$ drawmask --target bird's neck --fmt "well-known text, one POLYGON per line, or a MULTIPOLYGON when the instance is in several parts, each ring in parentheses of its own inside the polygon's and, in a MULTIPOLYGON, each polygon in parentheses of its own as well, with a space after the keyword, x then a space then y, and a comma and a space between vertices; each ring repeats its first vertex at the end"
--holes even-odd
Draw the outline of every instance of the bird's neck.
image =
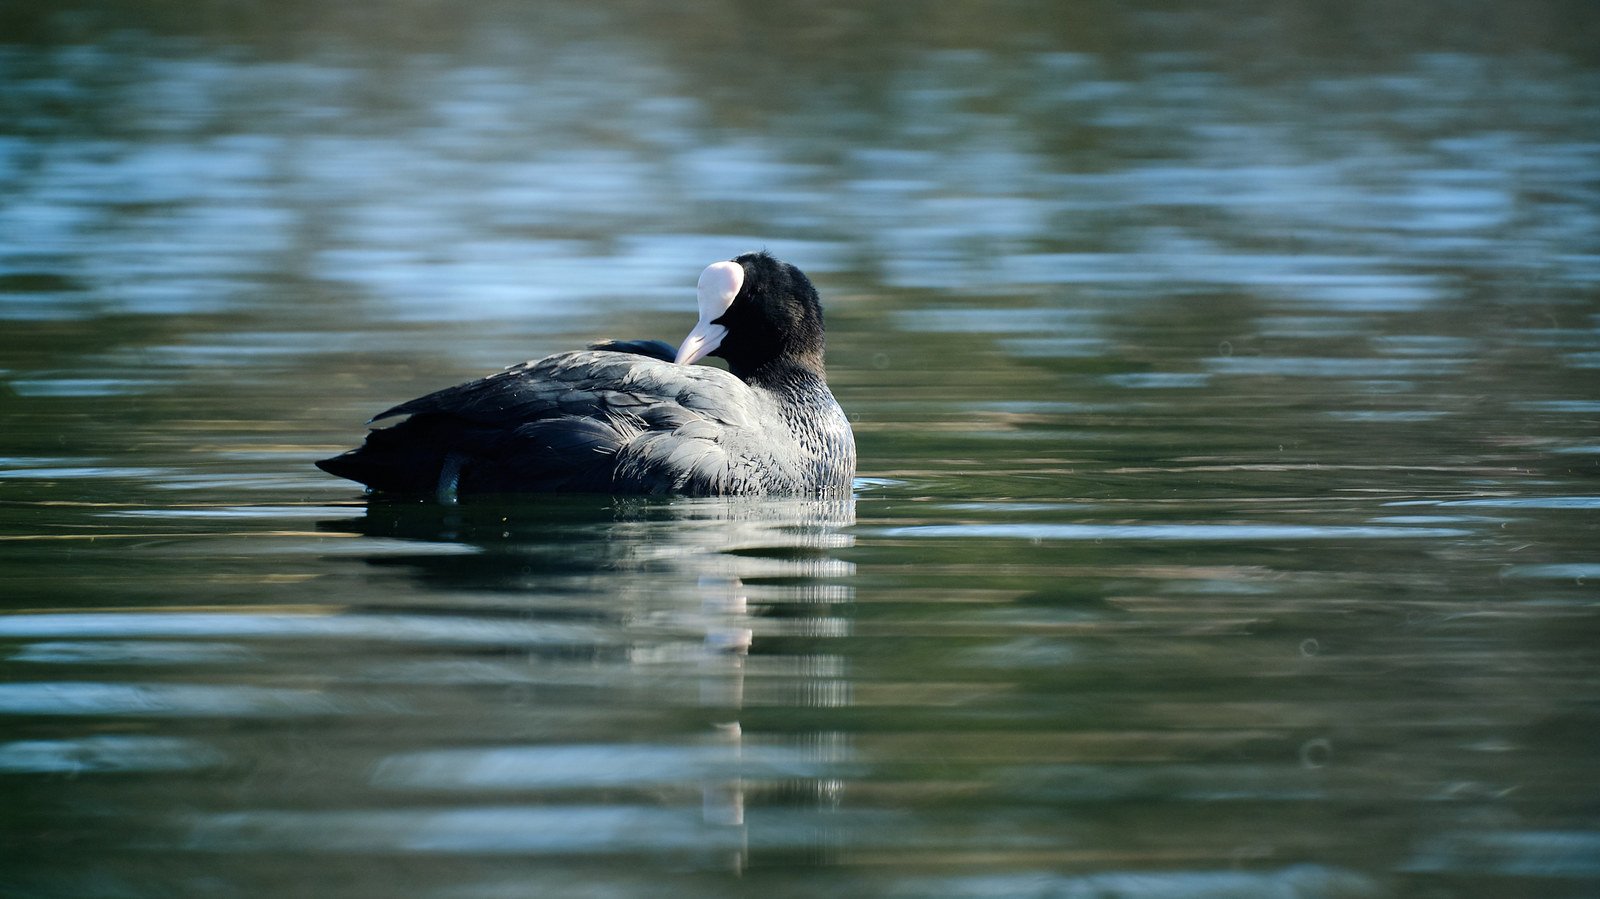
POLYGON ((737 370, 730 366, 730 371, 748 384, 778 393, 802 395, 814 392, 819 385, 826 390, 826 379, 820 358, 815 360, 807 359, 803 360, 775 359, 749 370, 737 370))

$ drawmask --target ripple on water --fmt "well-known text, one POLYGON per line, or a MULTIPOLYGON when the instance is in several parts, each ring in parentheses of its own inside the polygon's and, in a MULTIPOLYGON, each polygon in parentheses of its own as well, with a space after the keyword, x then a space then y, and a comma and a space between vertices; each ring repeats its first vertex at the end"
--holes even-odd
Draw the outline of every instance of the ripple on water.
POLYGON ((608 641, 605 629, 580 623, 490 618, 408 615, 286 614, 269 615, 219 612, 151 612, 119 612, 20 614, 0 616, 0 637, 217 637, 358 639, 444 645, 567 644, 597 645, 608 641))
POLYGON ((919 525, 882 529, 875 532, 888 537, 963 538, 992 538, 1061 541, 1108 540, 1137 541, 1282 541, 1446 538, 1472 535, 1472 531, 1457 528, 1405 527, 1263 525, 1194 525, 1172 524, 1120 525, 1001 523, 997 524, 919 525))
POLYGON ((97 466, 85 466, 65 467, 46 466, 42 467, 16 468, 0 470, 0 479, 39 479, 44 480, 90 478, 152 478, 168 474, 167 469, 97 466))
POLYGON ((78 775, 104 773, 180 771, 219 766, 228 760, 224 753, 196 740, 166 737, 122 735, 103 735, 66 740, 33 740, 0 744, 0 772, 15 773, 78 775))
POLYGON ((1440 358, 1423 359, 1378 357, 1325 358, 1303 357, 1226 357, 1206 359, 1204 363, 1211 372, 1226 375, 1281 376, 1317 378, 1406 378, 1428 376, 1444 377, 1459 374, 1467 367, 1469 361, 1462 359, 1440 358))
POLYGON ((675 782, 733 778, 770 780, 823 776, 829 771, 801 747, 719 743, 714 741, 703 745, 631 744, 573 744, 432 751, 391 756, 378 762, 373 775, 374 784, 389 789, 452 791, 465 790, 493 791, 662 785, 675 782))
POLYGON ((156 380, 133 378, 100 378, 62 377, 58 378, 32 378, 12 380, 9 386, 19 395, 25 397, 79 397, 110 396, 145 393, 164 383, 156 380))
POLYGON ((342 714, 358 710, 358 705, 346 700, 336 699, 321 691, 230 685, 74 681, 0 684, 0 715, 176 717, 271 717, 342 714))

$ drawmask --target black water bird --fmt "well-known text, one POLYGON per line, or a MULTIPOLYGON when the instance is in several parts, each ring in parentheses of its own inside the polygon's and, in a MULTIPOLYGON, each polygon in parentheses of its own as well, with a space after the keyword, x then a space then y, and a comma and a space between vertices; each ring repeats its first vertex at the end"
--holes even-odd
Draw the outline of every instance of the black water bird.
POLYGON ((321 469, 385 493, 430 494, 447 503, 465 494, 561 493, 847 496, 855 471, 855 444, 847 419, 825 383, 823 316, 815 288, 799 269, 760 251, 707 266, 698 283, 699 321, 678 349, 658 341, 610 341, 532 361, 395 406, 371 420, 410 416, 394 426, 373 430, 362 447, 316 463, 321 469), (710 354, 726 359, 728 370, 691 364, 710 354))

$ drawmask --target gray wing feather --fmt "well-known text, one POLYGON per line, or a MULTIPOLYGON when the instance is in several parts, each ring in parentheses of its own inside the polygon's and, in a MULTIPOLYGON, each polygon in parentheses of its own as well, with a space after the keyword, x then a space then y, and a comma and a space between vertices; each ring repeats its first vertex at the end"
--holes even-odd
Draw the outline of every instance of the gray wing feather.
POLYGON ((721 422, 743 418, 738 405, 750 402, 754 393, 741 381, 718 368, 681 366, 640 354, 590 350, 563 353, 514 366, 490 376, 441 390, 390 408, 372 419, 376 421, 400 415, 446 413, 485 424, 509 425, 552 415, 604 415, 621 410, 673 405, 721 422))
POLYGON ((493 451, 499 462, 480 457, 478 470, 488 477, 483 465, 507 466, 506 475, 526 480, 565 478, 589 482, 605 471, 615 486, 636 492, 725 493, 731 484, 755 482, 763 475, 762 454, 755 449, 771 436, 759 425, 770 403, 733 375, 716 368, 680 366, 645 354, 586 350, 554 355, 400 404, 376 417, 374 421, 395 416, 444 416, 479 427, 504 429, 516 441, 493 451))

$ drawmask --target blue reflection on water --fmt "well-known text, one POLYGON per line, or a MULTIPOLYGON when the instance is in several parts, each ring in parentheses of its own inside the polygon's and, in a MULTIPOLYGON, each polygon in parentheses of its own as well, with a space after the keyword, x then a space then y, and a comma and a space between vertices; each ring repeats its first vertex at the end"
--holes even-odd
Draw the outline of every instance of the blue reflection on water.
POLYGON ((1592 577, 1600 584, 1600 563, 1560 563, 1558 564, 1520 565, 1510 566, 1501 572, 1501 577, 1516 578, 1557 579, 1571 579, 1581 581, 1592 577))
POLYGON ((828 771, 813 754, 791 746, 731 745, 678 746, 655 744, 566 744, 562 745, 435 751, 393 756, 380 761, 373 776, 374 784, 385 788, 415 790, 514 790, 633 786, 686 781, 692 783, 708 778, 774 779, 824 776, 828 771))
POLYGON ((225 754, 197 741, 179 738, 119 735, 102 735, 70 740, 35 740, 0 744, 0 772, 10 773, 57 774, 75 775, 99 773, 180 771, 221 765, 227 760, 225 754))
POLYGON ((1427 839, 1415 854, 1403 864, 1402 870, 1417 872, 1470 872, 1506 876, 1600 879, 1600 831, 1513 831, 1487 830, 1479 832, 1464 831, 1441 834, 1427 839))
POLYGON ((909 879, 898 895, 935 895, 965 899, 1000 896, 1034 899, 1059 896, 1074 897, 1124 896, 1142 899, 1286 899, 1293 897, 1338 897, 1342 899, 1377 899, 1391 894, 1379 880, 1354 872, 1328 866, 1302 865, 1269 871, 1138 871, 1112 872, 1083 876, 1068 876, 1044 872, 944 878, 918 877, 909 879))
POLYGON ((155 683, 44 682, 0 684, 0 715, 107 715, 145 717, 178 717, 215 716, 270 717, 339 714, 356 710, 358 704, 315 691, 268 688, 250 686, 155 683))
POLYGON ((46 379, 33 378, 12 380, 9 385, 18 395, 26 397, 63 397, 106 396, 141 393, 160 383, 154 380, 65 377, 46 379))
POLYGON ((621 804, 601 806, 551 804, 545 805, 309 812, 257 811, 193 816, 185 848, 202 851, 259 851, 481 854, 624 853, 640 851, 738 849, 757 841, 773 847, 803 846, 807 838, 815 839, 821 827, 842 837, 844 829, 861 832, 902 822, 905 816, 889 812, 838 812, 827 814, 775 811, 764 813, 773 820, 746 829, 707 823, 700 807, 682 808, 621 804))
POLYGON ((368 639, 447 644, 485 644, 586 643, 605 642, 604 630, 583 624, 437 616, 280 614, 153 612, 89 612, 68 614, 19 614, 0 617, 0 637, 169 636, 247 636, 254 637, 368 639))
POLYGON ((371 297, 368 315, 433 321, 560 313, 575 300, 664 302, 683 293, 685 258, 718 258, 764 243, 820 272, 869 260, 889 285, 963 291, 1007 285, 1218 285, 1244 288, 1273 303, 1390 314, 1460 298, 1465 286, 1427 261, 1522 270, 1536 254, 1541 277, 1592 285, 1596 215, 1580 188, 1597 152, 1593 142, 1532 133, 1520 105, 1541 92, 1558 108, 1572 98, 1546 89, 1548 72, 1495 69, 1471 56, 1418 57, 1400 77, 1350 75, 1301 85, 1246 84, 1171 68, 1175 59, 1149 54, 1112 81, 1099 60, 1047 51, 1006 60, 981 50, 919 53, 887 87, 892 115, 827 157, 803 137, 817 128, 805 111, 777 118, 769 136, 708 127, 719 115, 623 42, 585 41, 523 54, 521 66, 428 64, 382 75, 334 62, 250 62, 201 56, 125 58, 116 50, 77 47, 48 50, 40 76, 14 55, 8 90, 26 108, 47 98, 103 97, 94 73, 121 72, 127 114, 148 125, 140 141, 107 136, 42 145, 23 133, 5 139, 0 184, 9 190, 0 225, 16 236, 0 254, 0 273, 72 260, 63 290, 0 290, 0 318, 74 317, 109 311, 176 313, 244 307, 258 298, 250 274, 291 270, 371 297), (1097 155, 1056 159, 1029 146, 1042 133, 1090 128, 1123 165, 1107 171, 1097 155), (1397 147, 1411 105, 1441 111, 1433 142, 1397 147), (408 115, 361 105, 373 78, 399 79, 408 115), (630 124, 630 139, 596 143, 589 136, 598 110, 630 124), (1257 235, 1286 230, 1307 244, 1290 253, 1260 247, 1257 235), (1137 149, 1153 141, 1183 146, 1177 157, 1139 161, 1137 149), (1196 229, 1172 214, 1188 206, 1215 213, 1196 229), (1284 127, 1316 104, 1322 104, 1316 128, 1284 127), (1516 227, 1550 251, 1496 238, 1516 227), (1132 226, 1124 216, 1140 208, 1158 211, 1149 225, 1132 226), (729 234, 729 219, 763 223, 729 234))
POLYGON ((877 533, 889 537, 918 537, 937 538, 960 537, 1066 541, 1099 540, 1159 541, 1292 541, 1315 540, 1437 538, 1470 536, 1473 532, 1456 528, 1267 525, 1194 525, 1172 524, 1116 525, 999 523, 1001 524, 921 525, 883 529, 877 533))
POLYGON ((47 467, 16 468, 0 470, 0 479, 36 479, 43 480, 66 479, 120 478, 146 478, 159 476, 165 473, 162 469, 123 467, 77 466, 67 467, 45 466, 47 467))
POLYGON ((83 641, 45 641, 23 645, 8 658, 11 662, 19 662, 74 665, 81 664, 146 665, 230 664, 257 660, 258 656, 242 646, 233 644, 191 641, 113 640, 83 641))
POLYGON ((1434 505, 1442 507, 1468 507, 1542 509, 1600 509, 1600 496, 1502 496, 1465 499, 1396 501, 1388 504, 1393 506, 1412 505, 1434 505))

